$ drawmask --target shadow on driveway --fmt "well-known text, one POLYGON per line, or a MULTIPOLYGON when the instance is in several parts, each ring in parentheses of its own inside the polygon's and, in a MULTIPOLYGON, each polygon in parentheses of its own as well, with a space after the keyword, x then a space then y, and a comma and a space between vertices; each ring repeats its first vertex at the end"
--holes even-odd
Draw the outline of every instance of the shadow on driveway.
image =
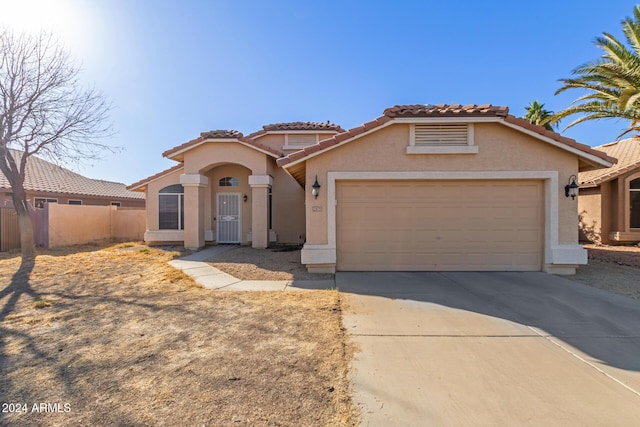
POLYGON ((344 272, 336 274, 336 285, 341 292, 428 303, 480 314, 535 328, 543 334, 554 336, 591 357, 597 362, 624 370, 640 371, 640 302, 573 282, 564 278, 544 273, 497 272, 493 273, 463 272, 344 272))

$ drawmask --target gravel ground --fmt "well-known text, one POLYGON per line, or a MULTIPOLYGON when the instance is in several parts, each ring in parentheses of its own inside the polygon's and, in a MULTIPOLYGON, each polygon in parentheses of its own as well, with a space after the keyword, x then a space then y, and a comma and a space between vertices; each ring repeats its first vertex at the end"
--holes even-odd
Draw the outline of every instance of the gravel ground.
MULTIPOLYGON (((293 248, 288 251, 280 251, 276 249, 254 249, 250 247, 237 247, 218 255, 209 261, 215 267, 242 280, 289 280, 332 279, 335 275, 327 275, 310 274, 300 262, 300 250, 293 248)), ((589 253, 589 265, 579 267, 576 275, 566 277, 577 282, 623 295, 635 299, 640 299, 640 246, 607 246, 585 245, 589 253)))
POLYGON ((585 245, 589 253, 589 264, 585 266, 580 266, 575 276, 566 276, 570 279, 584 284, 602 289, 635 299, 640 299, 640 246, 605 246, 585 245))
POLYGON ((334 279, 334 274, 314 274, 308 273, 305 266, 300 263, 300 248, 290 248, 256 249, 246 246, 239 246, 219 254, 208 261, 213 266, 241 280, 315 280, 334 279))

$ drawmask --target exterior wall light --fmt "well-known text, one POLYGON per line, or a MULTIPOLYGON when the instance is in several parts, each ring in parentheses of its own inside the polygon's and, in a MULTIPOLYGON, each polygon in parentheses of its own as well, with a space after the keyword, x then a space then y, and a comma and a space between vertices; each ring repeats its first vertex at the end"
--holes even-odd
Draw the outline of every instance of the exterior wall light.
POLYGON ((243 196, 243 201, 246 203, 248 199, 248 197, 245 193, 243 196))
POLYGON ((316 176, 315 182, 312 186, 312 194, 316 200, 318 197, 321 186, 318 182, 317 175, 316 176))
POLYGON ((572 200, 578 195, 578 190, 579 186, 576 182, 576 175, 572 175, 569 179, 569 184, 565 185, 564 190, 565 188, 565 196, 567 197, 571 196, 572 200))

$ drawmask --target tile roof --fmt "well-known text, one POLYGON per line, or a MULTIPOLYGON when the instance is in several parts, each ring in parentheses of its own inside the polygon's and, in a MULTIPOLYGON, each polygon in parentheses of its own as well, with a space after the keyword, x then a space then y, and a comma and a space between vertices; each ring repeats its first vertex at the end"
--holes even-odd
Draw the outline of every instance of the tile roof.
POLYGON ((616 159, 602 152, 553 132, 547 130, 543 127, 534 125, 523 119, 520 119, 508 114, 508 107, 500 106, 492 106, 491 104, 475 105, 446 104, 430 105, 415 104, 417 105, 397 105, 384 110, 384 115, 377 118, 358 127, 353 128, 288 155, 277 160, 278 166, 284 166, 318 152, 339 144, 344 141, 369 131, 397 118, 436 117, 459 117, 463 120, 468 117, 501 117, 504 121, 546 137, 604 160, 610 163, 615 163, 616 159))
POLYGON ((465 117, 490 116, 504 117, 508 115, 509 107, 501 106, 494 106, 490 104, 477 105, 473 104, 468 105, 454 104, 439 104, 435 105, 427 104, 417 104, 413 105, 398 105, 385 109, 383 115, 390 117, 442 117, 461 116, 465 117))
POLYGON ((578 177, 579 184, 594 185, 598 185, 632 170, 636 169, 640 170, 640 137, 634 137, 603 145, 594 148, 618 159, 617 164, 610 168, 600 169, 580 173, 578 177))
POLYGON ((244 137, 242 133, 236 130, 210 130, 212 131, 202 132, 200 135, 201 137, 206 138, 235 139, 244 137))
POLYGON ((257 149, 268 152, 277 157, 281 156, 282 153, 272 148, 254 141, 250 137, 244 137, 241 132, 233 130, 216 130, 214 131, 202 132, 199 137, 172 148, 162 153, 164 157, 170 157, 175 154, 196 145, 204 142, 208 139, 228 139, 231 141, 238 141, 257 149))
POLYGON ((295 131, 310 130, 329 130, 341 132, 345 131, 339 125, 328 122, 295 122, 279 123, 264 125, 263 127, 264 131, 274 131, 291 130, 295 131))
POLYGON ((138 191, 139 188, 152 181, 158 178, 170 173, 184 168, 184 164, 180 163, 172 167, 141 180, 131 184, 126 189, 133 191, 138 191))
MULTIPOLYGON (((35 156, 30 156, 27 161, 24 186, 27 191, 45 192, 78 195, 127 199, 144 199, 144 194, 130 191, 126 188, 125 184, 88 178, 35 156)), ((0 188, 10 189, 11 187, 6 177, 0 171, 0 188)), ((17 162, 21 157, 21 151, 10 150, 17 162)))

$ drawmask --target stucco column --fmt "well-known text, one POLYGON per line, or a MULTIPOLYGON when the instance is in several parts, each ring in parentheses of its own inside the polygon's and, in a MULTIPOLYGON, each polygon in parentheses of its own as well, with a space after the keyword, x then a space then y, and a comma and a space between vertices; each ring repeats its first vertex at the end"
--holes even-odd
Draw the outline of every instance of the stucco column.
POLYGON ((205 246, 204 223, 204 210, 205 206, 204 199, 204 190, 208 185, 208 177, 198 174, 184 174, 180 176, 180 181, 184 188, 184 244, 185 248, 194 250, 205 246))
POLYGON ((272 177, 268 175, 251 175, 249 178, 249 183, 252 189, 252 247, 262 249, 267 247, 269 242, 268 213, 268 193, 272 183, 272 177))

